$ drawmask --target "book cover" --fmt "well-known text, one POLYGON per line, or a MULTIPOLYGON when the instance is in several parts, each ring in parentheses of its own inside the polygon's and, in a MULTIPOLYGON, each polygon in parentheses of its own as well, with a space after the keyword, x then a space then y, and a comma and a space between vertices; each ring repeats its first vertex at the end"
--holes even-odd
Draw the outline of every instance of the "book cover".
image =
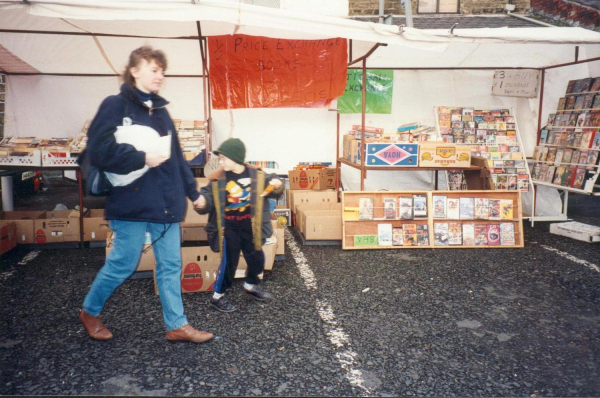
POLYGON ((459 199, 459 208, 460 206, 459 214, 459 218, 462 220, 470 220, 474 219, 474 199, 469 197, 462 197, 460 198, 459 199))
POLYGON ((413 194, 413 199, 414 217, 427 217, 427 196, 422 194, 415 194, 414 196, 413 194))
POLYGON ((359 220, 373 220, 373 202, 374 202, 373 198, 369 197, 363 197, 359 198, 359 220))
POLYGON ((487 236, 487 225, 483 224, 477 224, 474 226, 475 242, 475 246, 486 246, 488 245, 487 236))
POLYGON ((578 148, 580 147, 582 139, 582 136, 583 132, 578 131, 576 132, 575 133, 575 138, 572 145, 573 147, 578 148))
POLYGON ((564 154, 564 148, 558 148, 556 153, 555 162, 556 165, 560 165, 562 162, 562 161, 564 154))
POLYGON ((417 245, 420 246, 428 246, 429 244, 429 236, 428 225, 426 224, 417 224, 417 245))
POLYGON ((500 223, 500 244, 503 246, 515 246, 514 225, 513 223, 500 223))
POLYGON ((594 101, 592 107, 592 109, 599 109, 600 107, 600 94, 598 94, 594 96, 594 101))
POLYGON ((600 131, 596 131, 591 145, 591 149, 600 149, 600 131))
POLYGON ((552 183, 557 185, 561 185, 564 174, 566 170, 566 167, 564 166, 558 166, 555 173, 554 179, 552 182, 552 183))
POLYGON ((546 181, 543 179, 545 179, 548 169, 549 165, 548 164, 544 164, 540 166, 540 171, 537 177, 538 181, 546 181))
POLYGON ((501 199, 501 219, 504 220, 512 220, 513 218, 513 200, 511 199, 501 199))
POLYGON ((565 97, 561 97, 560 99, 559 97, 558 107, 557 105, 557 110, 563 110, 565 109, 566 99, 565 97))
POLYGON ((549 131, 548 129, 542 129, 540 132, 540 139, 539 144, 541 145, 545 145, 548 137, 549 131))
POLYGON ((475 198, 474 201, 474 218, 477 219, 488 219, 489 217, 489 202, 488 198, 475 198))
POLYGON ((586 164, 590 166, 591 167, 586 167, 587 170, 596 170, 594 166, 597 164, 599 152, 597 151, 590 151, 588 154, 586 164))
POLYGON ((583 105, 583 109, 586 110, 592 109, 594 100, 594 95, 592 94, 588 94, 590 95, 585 95, 583 105))
POLYGON ((461 223, 457 222, 452 222, 448 224, 448 244, 451 245, 462 245, 462 228, 461 223))
POLYGON ((575 88, 576 82, 576 80, 570 80, 568 83, 566 91, 567 94, 569 94, 573 93, 575 88))
POLYGON ((501 213, 501 203, 500 199, 489 199, 489 217, 487 217, 491 220, 500 220, 501 218, 500 211, 501 213))
POLYGON ((459 219, 460 217, 460 211, 459 202, 460 202, 459 198, 447 198, 447 218, 450 219, 459 219))
POLYGON ((539 160, 541 161, 545 161, 547 160, 547 156, 549 149, 550 148, 545 146, 541 148, 539 152, 539 160))
POLYGON ((392 245, 395 246, 403 246, 403 228, 401 227, 393 227, 392 230, 392 245))
POLYGON ((581 156, 581 151, 579 150, 574 150, 573 153, 570 163, 575 165, 579 164, 580 154, 581 156))
POLYGON ((378 245, 381 246, 392 246, 392 224, 378 224, 378 245))
POLYGON ((575 105, 576 97, 574 96, 568 96, 566 100, 565 110, 573 110, 573 109, 575 105))
POLYGON ((578 189, 583 189, 585 180, 586 173, 586 169, 584 168, 578 168, 575 173, 575 176, 573 180, 572 187, 578 189))
POLYGON ((508 182, 507 187, 508 190, 518 190, 519 187, 518 182, 518 174, 514 173, 510 174, 507 174, 507 178, 508 182))
POLYGON ((488 245, 491 246, 496 246, 500 245, 500 234, 499 225, 495 224, 491 224, 487 225, 487 235, 488 245))
POLYGON ((556 154, 557 148, 555 147, 550 147, 547 154, 546 161, 550 163, 555 162, 556 158, 556 154))
POLYGON ((396 202, 394 198, 385 198, 383 199, 384 205, 384 218, 387 219, 395 219, 397 218, 396 207, 396 202))
POLYGON ((571 163, 571 161, 573 153, 573 149, 569 148, 566 148, 564 151, 563 157, 562 159, 562 163, 571 163))
POLYGON ((462 235, 463 245, 466 246, 475 246, 475 232, 474 225, 472 224, 463 224, 462 227, 462 235))
POLYGON ((529 176, 526 174, 519 174, 519 190, 524 191, 529 191, 529 176))
POLYGON ((598 77, 594 79, 592 83, 589 91, 592 92, 599 92, 600 90, 600 77, 598 77))
POLYGON ((577 96, 575 100, 575 103, 573 107, 573 110, 579 110, 584 109, 583 106, 585 96, 581 95, 583 96, 577 96))
POLYGON ((434 245, 437 246, 444 246, 448 245, 448 223, 434 223, 434 245))
POLYGON ((556 166, 552 165, 551 164, 548 168, 548 171, 545 178, 545 181, 551 183, 553 182, 554 175, 556 170, 556 166))
POLYGON ((403 242, 404 246, 416 246, 417 244, 417 228, 416 224, 403 224, 403 242))
POLYGON ((433 217, 436 218, 446 218, 446 196, 438 195, 433 195, 433 200, 434 212, 433 217))
POLYGON ((567 135, 564 145, 568 147, 574 146, 575 136, 575 132, 568 132, 567 135))
POLYGON ((582 165, 586 164, 587 162, 587 160, 589 152, 590 151, 582 150, 580 152, 579 164, 582 165))
POLYGON ((399 205, 400 219, 412 219, 414 218, 413 211, 413 198, 409 196, 405 197, 406 196, 402 196, 400 197, 399 198, 399 205))

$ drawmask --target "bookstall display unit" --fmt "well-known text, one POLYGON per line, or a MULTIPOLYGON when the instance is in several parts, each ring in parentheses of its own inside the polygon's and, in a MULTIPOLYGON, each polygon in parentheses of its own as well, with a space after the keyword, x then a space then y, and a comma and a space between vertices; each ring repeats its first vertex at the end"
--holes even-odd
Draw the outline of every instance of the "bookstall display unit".
POLYGON ((530 163, 532 177, 534 184, 554 187, 564 191, 600 196, 597 183, 599 167, 598 160, 600 152, 600 77, 569 81, 566 92, 565 97, 560 97, 557 112, 549 115, 547 126, 540 132, 539 140, 530 163))
POLYGON ((521 191, 498 191, 342 191, 343 231, 342 246, 344 250, 377 249, 438 248, 524 248, 524 241, 522 217, 521 191))

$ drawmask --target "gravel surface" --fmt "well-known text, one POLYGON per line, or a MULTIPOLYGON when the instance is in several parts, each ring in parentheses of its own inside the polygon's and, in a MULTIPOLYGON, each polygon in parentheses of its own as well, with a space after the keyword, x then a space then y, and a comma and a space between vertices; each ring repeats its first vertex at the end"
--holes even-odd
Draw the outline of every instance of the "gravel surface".
MULTIPOLYGON (((85 294, 104 260, 104 249, 43 250, 26 264, 19 264, 30 251, 18 246, 0 260, 0 395, 297 396, 600 396, 600 246, 548 234, 548 223, 525 224, 525 249, 384 250, 343 251, 337 246, 302 246, 287 232, 286 260, 277 262, 263 284, 276 298, 267 304, 249 300, 241 290, 242 281, 237 279, 229 296, 240 310, 227 315, 208 308, 209 293, 184 294, 184 303, 190 324, 218 335, 208 344, 170 343, 166 339, 160 303, 152 279, 128 280, 108 301, 102 318, 115 337, 108 343, 90 340, 77 318, 85 294)), ((600 225, 597 202, 579 201, 580 221, 600 225)))

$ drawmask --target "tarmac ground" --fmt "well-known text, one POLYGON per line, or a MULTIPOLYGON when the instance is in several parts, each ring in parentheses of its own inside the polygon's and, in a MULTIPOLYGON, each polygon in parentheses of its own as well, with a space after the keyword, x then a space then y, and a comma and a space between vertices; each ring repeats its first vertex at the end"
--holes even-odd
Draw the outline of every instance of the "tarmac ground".
MULTIPOLYGON (((600 246, 550 234, 548 222, 525 223, 525 245, 524 249, 381 250, 343 251, 340 246, 303 246, 286 230, 286 260, 276 262, 273 270, 265 275, 264 288, 274 294, 274 301, 264 303, 248 300, 242 291, 242 280, 237 280, 228 296, 240 310, 226 315, 208 308, 209 293, 183 294, 187 316, 192 326, 215 333, 218 337, 206 344, 171 343, 166 340, 160 302, 151 279, 131 279, 124 283, 107 302, 102 318, 115 337, 108 342, 90 340, 77 318, 83 299, 104 260, 104 248, 34 250, 20 246, 0 257, 0 395, 279 396, 600 396, 600 246)), ((51 211, 58 199, 70 209, 77 203, 72 183, 50 177, 47 191, 15 201, 16 210, 29 207, 51 211)), ((600 226, 600 199, 573 194, 569 199, 569 215, 578 221, 600 226)), ((86 207, 101 205, 102 199, 87 200, 86 207)))

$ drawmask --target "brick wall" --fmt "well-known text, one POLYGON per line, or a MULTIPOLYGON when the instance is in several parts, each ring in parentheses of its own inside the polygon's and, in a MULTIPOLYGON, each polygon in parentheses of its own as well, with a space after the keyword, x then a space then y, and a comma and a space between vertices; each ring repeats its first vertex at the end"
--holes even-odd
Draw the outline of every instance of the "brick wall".
MULTIPOLYGON (((466 15, 473 14, 496 14, 505 13, 504 8, 504 4, 508 3, 508 0, 456 0, 460 2, 460 14, 466 15)), ((379 0, 349 0, 349 10, 351 16, 366 15, 379 15, 379 0)), ((392 1, 386 0, 384 3, 385 10, 384 14, 404 15, 404 9, 400 5, 400 0, 392 1)), ((522 13, 528 10, 534 0, 513 0, 512 3, 516 6, 514 12, 518 13, 522 13)), ((414 16, 418 14, 418 0, 412 0, 412 8, 414 16)), ((428 0, 432 2, 437 0, 428 0)), ((546 0, 537 0, 541 2, 546 0)))
POLYGON ((595 9, 565 0, 531 0, 532 12, 542 15, 548 18, 553 19, 572 26, 578 26, 590 29, 594 29, 600 27, 600 11, 595 9))
MULTIPOLYGON (((375 16, 379 15, 379 0, 349 0, 349 15, 353 16, 364 15, 375 16)), ((400 0, 384 0, 384 15, 392 14, 396 15, 403 14, 403 10, 400 5, 400 0)))

